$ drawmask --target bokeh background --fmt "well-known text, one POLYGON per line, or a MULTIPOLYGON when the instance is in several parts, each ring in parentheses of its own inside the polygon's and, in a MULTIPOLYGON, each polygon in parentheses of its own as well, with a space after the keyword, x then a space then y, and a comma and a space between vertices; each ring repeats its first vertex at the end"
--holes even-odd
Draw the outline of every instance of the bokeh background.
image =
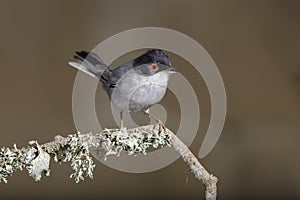
MULTIPOLYGON (((299 171, 300 133, 300 5, 299 1, 262 0, 250 1, 245 0, 175 1, 171 0, 159 1, 63 1, 37 0, 33 1, 1 0, 0 13, 0 64, 1 68, 0 79, 0 136, 1 146, 12 146, 13 142, 20 146, 26 146, 29 140, 36 139, 41 143, 49 141, 57 134, 65 135, 76 131, 72 115, 72 90, 76 71, 67 65, 75 50, 86 49, 93 49, 98 43, 115 34, 133 28, 150 26, 170 28, 184 33, 196 40, 207 50, 219 68, 225 84, 228 101, 228 110, 224 130, 217 144, 211 153, 201 161, 207 169, 219 178, 218 189, 218 199, 300 199, 300 175, 299 171)), ((69 164, 60 165, 51 163, 51 176, 44 178, 37 184, 25 171, 17 172, 9 179, 9 183, 0 185, 0 199, 201 199, 204 195, 204 187, 200 182, 196 181, 182 160, 178 160, 172 164, 158 171, 144 174, 130 174, 114 170, 98 162, 94 174, 94 179, 75 184, 73 180, 68 178, 71 171, 69 164)), ((178 68, 197 90, 201 111, 201 120, 199 132, 190 149, 197 155, 206 130, 210 114, 210 104, 206 86, 201 78, 186 61, 171 54, 173 65, 178 68)), ((179 104, 173 100, 174 96, 169 92, 163 102, 172 116, 167 122, 168 127, 178 127, 176 111, 179 104)), ((106 98, 100 89, 96 99, 103 99, 97 108, 102 125, 108 127, 116 126, 111 116, 102 116, 106 98)), ((145 116, 136 114, 132 117, 139 123, 149 122, 145 116)))

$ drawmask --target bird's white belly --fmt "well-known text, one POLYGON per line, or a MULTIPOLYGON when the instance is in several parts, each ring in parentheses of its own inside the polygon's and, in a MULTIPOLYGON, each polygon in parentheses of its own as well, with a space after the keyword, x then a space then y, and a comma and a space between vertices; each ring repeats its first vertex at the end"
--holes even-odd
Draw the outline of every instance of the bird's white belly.
POLYGON ((147 84, 137 89, 133 94, 130 100, 129 105, 129 110, 133 111, 137 110, 136 111, 140 110, 145 109, 161 101, 164 96, 166 91, 166 87, 161 85, 153 84, 147 84))
POLYGON ((135 70, 124 75, 119 82, 113 92, 111 96, 112 103, 118 108, 122 110, 138 111, 141 110, 146 109, 152 105, 157 103, 161 101, 164 96, 165 95, 169 78, 169 75, 163 72, 161 72, 151 76, 134 76, 130 73, 136 73, 135 70))

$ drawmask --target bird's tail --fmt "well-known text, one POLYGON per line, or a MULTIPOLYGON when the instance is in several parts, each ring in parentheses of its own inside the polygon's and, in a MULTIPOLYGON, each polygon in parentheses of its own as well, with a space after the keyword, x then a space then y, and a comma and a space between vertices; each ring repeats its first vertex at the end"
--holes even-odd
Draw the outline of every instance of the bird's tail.
POLYGON ((75 61, 71 62, 68 63, 68 64, 77 69, 95 78, 100 79, 101 75, 105 70, 109 69, 109 66, 105 65, 101 58, 99 56, 92 52, 82 51, 77 51, 74 56, 75 61))

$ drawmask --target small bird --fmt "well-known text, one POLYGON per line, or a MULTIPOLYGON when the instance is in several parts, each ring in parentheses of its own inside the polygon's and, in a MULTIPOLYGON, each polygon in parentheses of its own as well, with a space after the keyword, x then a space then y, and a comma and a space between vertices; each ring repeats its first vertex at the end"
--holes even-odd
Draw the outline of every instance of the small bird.
POLYGON ((99 56, 92 52, 82 51, 77 51, 74 57, 75 62, 69 62, 69 65, 95 78, 100 81, 104 89, 108 95, 113 105, 120 110, 120 117, 121 121, 120 128, 124 128, 123 113, 125 111, 133 112, 142 111, 158 123, 160 131, 165 128, 163 123, 149 112, 149 108, 153 105, 161 101, 165 95, 170 75, 178 72, 171 65, 170 59, 164 51, 160 49, 152 49, 134 59, 126 62, 117 67, 113 68, 105 64, 99 56))

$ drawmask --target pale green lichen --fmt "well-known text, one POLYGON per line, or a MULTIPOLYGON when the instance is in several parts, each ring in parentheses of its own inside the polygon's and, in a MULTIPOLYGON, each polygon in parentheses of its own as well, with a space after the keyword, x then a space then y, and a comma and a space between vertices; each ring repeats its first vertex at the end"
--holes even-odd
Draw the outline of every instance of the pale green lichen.
MULTIPOLYGON (((49 163, 50 157, 47 153, 43 152, 41 148, 38 144, 39 143, 35 142, 36 146, 35 147, 31 147, 26 151, 24 148, 19 150, 15 144, 13 149, 5 148, 1 148, 0 153, 0 182, 4 182, 7 183, 7 177, 12 175, 14 171, 19 170, 23 170, 25 167, 28 171, 30 176, 31 176, 37 181, 39 181, 41 177, 41 173, 46 170, 46 175, 48 175, 50 170, 49 169, 49 163)), ((30 142, 31 145, 34 142, 30 142)))
POLYGON ((23 154, 21 153, 19 149, 17 149, 16 145, 14 145, 14 149, 10 149, 8 148, 2 147, 0 151, 0 164, 1 162, 0 169, 0 182, 8 183, 7 182, 7 177, 12 175, 14 171, 18 170, 22 170, 24 166, 23 161, 22 163, 23 158, 23 154))
POLYGON ((44 151, 37 141, 32 141, 28 143, 35 146, 35 147, 30 149, 26 154, 28 155, 26 156, 32 158, 28 160, 26 168, 28 171, 30 176, 36 181, 40 181, 42 176, 42 174, 44 171, 46 176, 50 176, 50 171, 49 167, 50 163, 50 155, 44 151))
POLYGON ((93 144, 87 143, 89 142, 84 140, 87 136, 86 134, 82 134, 78 133, 73 135, 69 135, 70 140, 66 146, 64 146, 63 151, 64 152, 62 156, 61 162, 71 162, 71 167, 74 171, 75 172, 70 175, 70 178, 74 178, 75 182, 77 183, 82 180, 86 177, 93 178, 93 171, 95 167, 95 165, 89 153, 89 147, 93 144))
POLYGON ((121 151, 125 151, 130 155, 135 155, 139 153, 146 154, 149 148, 156 148, 170 145, 170 136, 164 131, 154 130, 150 133, 138 128, 128 132, 127 129, 104 129, 101 133, 95 134, 90 133, 84 134, 78 133, 68 135, 68 139, 65 139, 63 143, 55 142, 40 146, 36 141, 31 141, 29 147, 20 149, 18 149, 15 144, 13 149, 3 147, 0 151, 0 182, 7 182, 7 177, 12 175, 14 171, 26 168, 35 181, 40 181, 43 171, 48 177, 50 172, 49 166, 50 158, 51 157, 57 162, 71 162, 71 167, 74 171, 70 176, 77 183, 86 177, 93 178, 93 171, 95 167, 94 161, 90 155, 90 148, 103 149, 105 150, 104 157, 106 159, 108 155, 120 155, 121 151))
POLYGON ((116 129, 117 130, 107 129, 103 130, 98 136, 105 143, 104 147, 107 152, 105 153, 104 158, 106 160, 108 155, 115 155, 119 156, 122 150, 126 151, 130 155, 135 155, 140 153, 147 154, 148 149, 152 147, 152 148, 156 148, 170 145, 170 136, 164 131, 153 130, 152 133, 146 132, 140 129, 136 128, 129 132, 125 129, 120 129, 122 130, 116 129))

